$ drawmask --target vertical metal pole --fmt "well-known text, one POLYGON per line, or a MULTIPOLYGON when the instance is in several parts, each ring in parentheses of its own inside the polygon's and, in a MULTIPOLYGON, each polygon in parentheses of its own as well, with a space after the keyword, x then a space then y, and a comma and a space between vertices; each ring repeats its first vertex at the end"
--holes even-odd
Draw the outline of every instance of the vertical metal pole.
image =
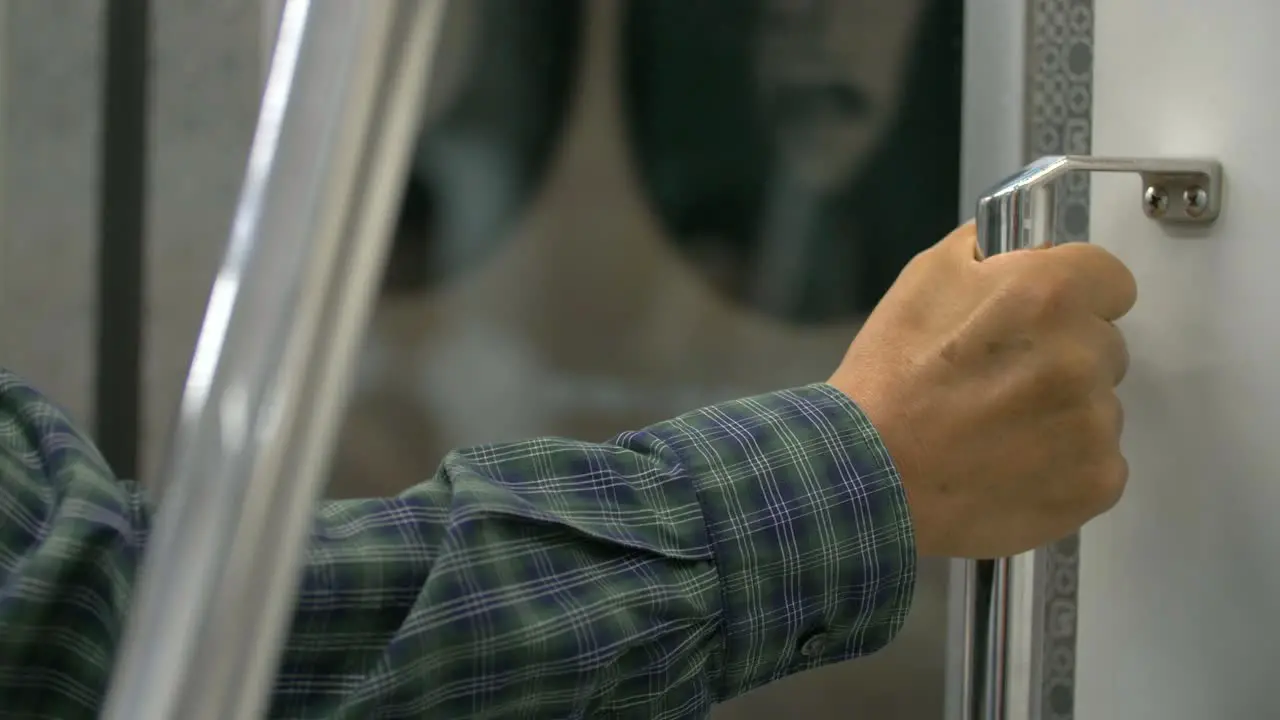
POLYGON ((171 484, 149 545, 103 717, 113 720, 221 720, 260 717, 265 712, 292 612, 315 504, 319 499, 354 360, 385 259, 438 38, 444 0, 289 0, 286 5, 225 261, 215 281, 190 370, 167 467, 171 484))
POLYGON ((1011 561, 1005 557, 992 562, 992 578, 988 606, 985 610, 988 616, 984 665, 983 711, 981 717, 985 720, 1002 720, 1007 717, 1007 670, 1009 625, 1009 586, 1011 561))
MULTIPOLYGON (((962 134, 960 221, 973 219, 977 201, 993 184, 1025 164, 1027 69, 1027 35, 1030 29, 1030 3, 1018 1, 965 0, 964 5, 962 134)), ((946 720, 986 720, 981 705, 986 698, 987 651, 991 646, 993 562, 952 561, 949 589, 947 664, 944 716, 946 720)))

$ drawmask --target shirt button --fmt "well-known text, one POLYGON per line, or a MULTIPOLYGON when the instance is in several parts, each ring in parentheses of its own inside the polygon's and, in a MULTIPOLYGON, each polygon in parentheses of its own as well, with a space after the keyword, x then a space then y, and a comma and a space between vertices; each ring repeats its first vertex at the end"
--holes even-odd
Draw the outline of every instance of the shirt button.
POLYGON ((801 655, 811 658, 821 655, 824 649, 826 640, 826 635, 820 631, 812 635, 803 642, 800 649, 801 655))

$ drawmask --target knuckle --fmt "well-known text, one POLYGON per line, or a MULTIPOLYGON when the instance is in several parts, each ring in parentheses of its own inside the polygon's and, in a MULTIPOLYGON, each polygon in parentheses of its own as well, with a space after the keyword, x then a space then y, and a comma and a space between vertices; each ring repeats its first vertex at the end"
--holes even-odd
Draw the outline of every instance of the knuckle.
POLYGON ((1114 392, 1107 392, 1096 404, 1096 412, 1098 416, 1098 424, 1103 436, 1103 440, 1114 446, 1118 443, 1123 429, 1124 421, 1124 407, 1114 392))
POLYGON ((1032 319, 1041 319, 1054 316, 1060 312, 1064 302, 1064 292, 1058 284, 1047 279, 1041 282, 1036 282, 1030 279, 1025 279, 1019 282, 1016 292, 1021 309, 1032 319))
POLYGON ((1099 355, 1081 346, 1071 345, 1058 354, 1057 372, 1063 384, 1072 389, 1091 389, 1097 379, 1100 362, 1099 355))
POLYGON ((1072 292, 1072 287, 1066 274, 1059 269, 1046 264, 1019 274, 1014 281, 1016 285, 1013 292, 1022 308, 1030 318, 1041 321, 1059 318, 1075 303, 1072 292))
POLYGON ((937 251, 933 248, 929 248, 914 255, 903 267, 899 273, 898 278, 908 278, 917 276, 928 273, 934 262, 934 258, 937 251))
POLYGON ((1102 248, 1090 245, 1097 253, 1097 275, 1106 282, 1099 283, 1099 288, 1105 288, 1122 314, 1132 307, 1136 300, 1138 291, 1136 279, 1131 269, 1118 257, 1102 248))
POLYGON ((1079 419, 1077 429, 1079 441, 1079 448, 1089 466, 1111 462, 1119 454, 1122 414, 1119 410, 1119 403, 1102 400, 1093 402, 1076 415, 1079 419))
POLYGON ((1120 447, 1120 436, 1123 419, 1122 406, 1112 393, 1094 403, 1089 412, 1081 413, 1081 446, 1086 485, 1090 488, 1090 507, 1096 514, 1109 510, 1121 499, 1129 477, 1129 467, 1120 447))
POLYGON ((1037 389, 1040 395, 1047 397, 1076 398, 1091 393, 1099 376, 1099 359, 1097 355, 1080 346, 1068 344, 1054 349, 1049 359, 1043 365, 1037 379, 1037 389))
POLYGON ((1127 342, 1122 334, 1112 326, 1113 334, 1114 339, 1111 346, 1110 351, 1115 367, 1115 375, 1114 384, 1117 385, 1127 376, 1131 363, 1131 357, 1127 342))
POLYGON ((1095 509, 1097 513, 1105 512, 1113 508, 1121 499, 1124 493, 1129 476, 1129 464, 1122 454, 1117 451, 1110 454, 1096 466, 1094 483, 1095 491, 1095 509))

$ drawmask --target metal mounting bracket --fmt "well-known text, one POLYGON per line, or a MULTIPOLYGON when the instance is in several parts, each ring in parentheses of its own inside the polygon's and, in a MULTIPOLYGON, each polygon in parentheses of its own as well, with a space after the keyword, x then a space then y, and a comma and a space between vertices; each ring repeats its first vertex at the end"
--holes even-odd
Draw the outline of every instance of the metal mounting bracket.
POLYGON ((1217 160, 1192 158, 1126 158, 1064 155, 1043 157, 1008 178, 979 199, 976 218, 980 252, 984 257, 1012 250, 1038 247, 1054 244, 1050 236, 1055 200, 1055 181, 1072 172, 1125 172, 1139 175, 1142 181, 1141 208, 1148 217, 1163 223, 1186 225, 1211 224, 1221 212, 1223 185, 1221 164, 1217 160))

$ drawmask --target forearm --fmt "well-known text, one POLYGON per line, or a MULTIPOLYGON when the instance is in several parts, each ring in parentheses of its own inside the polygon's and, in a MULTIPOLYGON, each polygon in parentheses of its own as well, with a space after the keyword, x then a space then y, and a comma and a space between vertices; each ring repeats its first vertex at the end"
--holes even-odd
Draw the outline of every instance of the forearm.
POLYGON ((344 678, 328 701, 340 717, 361 718, 377 708, 389 718, 429 711, 439 716, 510 717, 531 711, 557 717, 608 715, 613 710, 644 718, 678 717, 791 673, 876 651, 893 637, 906 614, 914 579, 914 553, 903 491, 875 433, 849 401, 832 388, 817 386, 704 408, 600 446, 555 439, 477 448, 449 455, 437 477, 395 500, 332 504, 322 515, 315 559, 277 698, 282 715, 295 716, 318 701, 311 675, 322 665, 344 678), (354 590, 342 568, 377 582, 366 590, 354 590), (366 642, 364 660, 344 638, 371 638, 377 633, 387 641, 366 642), (309 613, 306 602, 328 603, 341 595, 343 605, 309 613), (412 537, 419 550, 405 554, 405 537, 412 537), (352 629, 356 617, 379 627, 352 629), (340 621, 338 610, 356 610, 340 621))
MULTIPOLYGON (((274 717, 503 717, 529 712, 558 717, 612 711, 649 718, 675 717, 792 672, 873 651, 893 637, 906 611, 913 581, 914 552, 902 490, 877 437, 861 414, 833 388, 819 386, 709 407, 599 446, 555 438, 476 448, 449 455, 437 476, 397 498, 327 503, 319 511, 299 602, 272 705, 274 717)), ((116 481, 90 443, 37 393, 0 370, 0 627, 0 706, 62 718, 95 717, 107 680, 149 521, 141 496, 132 485, 116 481)))

